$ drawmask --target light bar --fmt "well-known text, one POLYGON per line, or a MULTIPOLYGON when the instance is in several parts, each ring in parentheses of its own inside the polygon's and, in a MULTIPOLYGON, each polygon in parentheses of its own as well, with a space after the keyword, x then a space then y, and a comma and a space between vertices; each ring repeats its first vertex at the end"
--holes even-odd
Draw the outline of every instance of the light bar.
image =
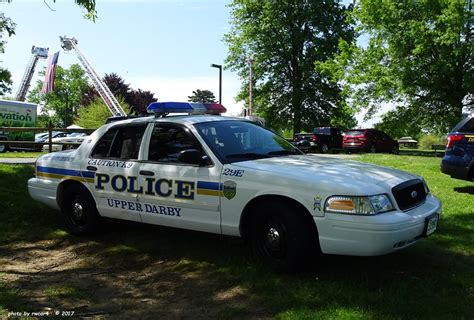
POLYGON ((202 104, 198 103, 178 102, 152 102, 147 108, 147 113, 154 113, 157 115, 166 115, 172 113, 202 114, 211 114, 218 115, 227 111, 223 105, 216 103, 210 103, 202 104))

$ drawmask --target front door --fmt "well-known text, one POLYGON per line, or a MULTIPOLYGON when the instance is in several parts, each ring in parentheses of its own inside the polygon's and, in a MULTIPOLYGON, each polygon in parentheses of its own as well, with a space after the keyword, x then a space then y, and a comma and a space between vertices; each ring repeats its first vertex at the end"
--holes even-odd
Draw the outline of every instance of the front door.
POLYGON ((182 163, 178 160, 179 153, 184 150, 196 149, 205 153, 200 143, 189 128, 179 124, 171 123, 156 123, 152 129, 150 137, 144 147, 144 160, 140 163, 138 173, 138 184, 144 188, 143 192, 138 197, 142 209, 141 214, 143 222, 155 224, 216 233, 220 233, 220 205, 221 185, 220 180, 221 166, 210 163, 207 165, 201 166, 182 163))

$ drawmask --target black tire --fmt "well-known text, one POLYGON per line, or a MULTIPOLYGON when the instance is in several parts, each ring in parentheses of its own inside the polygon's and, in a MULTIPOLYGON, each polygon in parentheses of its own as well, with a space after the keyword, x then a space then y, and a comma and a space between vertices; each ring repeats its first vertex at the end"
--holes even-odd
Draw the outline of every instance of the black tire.
POLYGON ((266 265, 278 272, 294 272, 303 270, 311 265, 319 250, 318 238, 316 228, 303 216, 301 212, 297 212, 295 207, 289 205, 284 201, 276 201, 269 203, 262 203, 258 206, 253 218, 251 229, 251 242, 253 251, 257 258, 266 265))
POLYGON ((321 153, 323 153, 324 154, 329 152, 329 150, 330 150, 328 145, 326 144, 322 144, 322 146, 320 148, 321 153))
POLYGON ((0 153, 3 153, 8 151, 8 146, 5 145, 0 143, 0 153))
POLYGON ((83 235, 95 232, 101 224, 101 219, 96 207, 95 202, 88 190, 84 187, 80 185, 70 185, 65 191, 65 196, 61 207, 66 226, 74 235, 83 235))
POLYGON ((399 148, 399 146, 394 146, 392 150, 392 153, 396 155, 398 155, 400 151, 399 148))
POLYGON ((376 153, 377 151, 377 150, 375 145, 371 145, 370 149, 369 147, 369 152, 372 153, 376 153))

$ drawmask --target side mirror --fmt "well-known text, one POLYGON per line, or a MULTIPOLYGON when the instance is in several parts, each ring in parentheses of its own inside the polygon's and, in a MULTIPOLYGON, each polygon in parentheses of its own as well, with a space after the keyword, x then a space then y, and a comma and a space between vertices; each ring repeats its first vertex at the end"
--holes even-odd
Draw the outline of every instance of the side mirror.
POLYGON ((201 166, 205 166, 210 164, 209 157, 202 152, 198 150, 194 149, 187 149, 189 150, 184 150, 180 152, 178 156, 178 160, 183 163, 196 165, 201 166))

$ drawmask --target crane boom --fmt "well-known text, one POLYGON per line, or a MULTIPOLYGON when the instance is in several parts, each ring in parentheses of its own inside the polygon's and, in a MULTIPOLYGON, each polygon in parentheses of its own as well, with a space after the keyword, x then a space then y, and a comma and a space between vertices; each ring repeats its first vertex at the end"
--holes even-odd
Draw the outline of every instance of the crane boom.
POLYGON ((59 38, 62 44, 62 48, 66 51, 74 50, 77 55, 79 60, 82 64, 90 78, 94 87, 104 101, 109 110, 113 116, 128 116, 122 108, 117 100, 106 84, 102 81, 84 55, 82 54, 77 45, 78 41, 74 38, 68 38, 65 36, 59 38))
POLYGON ((15 99, 18 101, 25 101, 26 95, 32 79, 37 63, 39 59, 47 59, 48 55, 49 48, 42 48, 33 46, 31 50, 32 55, 26 69, 19 87, 15 99))

